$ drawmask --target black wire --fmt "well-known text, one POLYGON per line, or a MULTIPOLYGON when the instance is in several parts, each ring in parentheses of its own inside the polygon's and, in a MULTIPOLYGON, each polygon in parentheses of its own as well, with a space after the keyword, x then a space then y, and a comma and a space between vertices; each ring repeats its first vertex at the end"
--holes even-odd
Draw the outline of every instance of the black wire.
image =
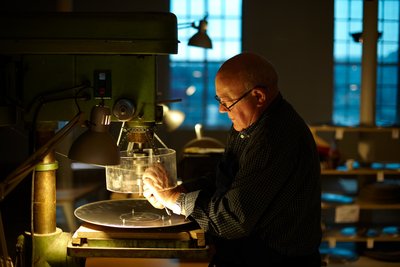
POLYGON ((28 113, 31 110, 36 103, 45 102, 47 97, 59 94, 63 92, 66 92, 74 90, 78 90, 78 93, 85 89, 90 88, 91 86, 89 81, 85 81, 81 84, 73 87, 68 88, 64 88, 56 90, 47 91, 40 94, 35 97, 28 105, 26 109, 28 113))
MULTIPOLYGON (((84 90, 90 88, 94 88, 90 86, 90 83, 88 83, 87 87, 83 87, 76 92, 75 96, 74 101, 77 107, 79 114, 81 111, 78 101, 80 98, 79 99, 79 94, 84 90)), ((91 98, 90 94, 86 94, 88 95, 83 95, 82 97, 86 96, 88 99, 85 100, 89 100, 91 98)))
MULTIPOLYGON (((77 107, 79 114, 81 111, 78 100, 88 101, 92 96, 88 93, 81 94, 85 89, 91 88, 89 82, 85 82, 80 85, 71 88, 54 91, 54 93, 48 93, 40 95, 34 99, 39 102, 38 103, 33 113, 32 124, 30 129, 29 138, 30 142, 29 143, 29 149, 30 153, 33 153, 36 145, 35 134, 38 116, 43 105, 47 103, 65 100, 69 99, 73 99, 77 107), (75 90, 78 89, 78 90, 73 96, 69 96, 49 97, 49 96, 54 94, 71 90, 75 90)), ((33 104, 27 109, 32 108, 33 104)))

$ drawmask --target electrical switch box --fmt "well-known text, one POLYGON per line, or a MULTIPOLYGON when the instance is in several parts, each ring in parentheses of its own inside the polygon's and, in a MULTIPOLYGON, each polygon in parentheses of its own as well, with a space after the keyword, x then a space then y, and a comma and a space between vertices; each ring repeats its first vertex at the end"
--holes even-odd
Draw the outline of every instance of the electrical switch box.
POLYGON ((110 99, 112 95, 111 71, 109 70, 95 70, 94 73, 94 98, 97 99, 110 99))

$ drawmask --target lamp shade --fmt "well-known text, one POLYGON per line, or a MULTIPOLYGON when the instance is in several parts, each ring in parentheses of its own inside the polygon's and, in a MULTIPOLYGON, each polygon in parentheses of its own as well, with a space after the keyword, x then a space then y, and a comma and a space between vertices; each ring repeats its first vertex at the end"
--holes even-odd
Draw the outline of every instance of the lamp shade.
POLYGON ((200 21, 200 23, 198 27, 194 27, 198 29, 198 32, 189 39, 188 45, 192 46, 196 46, 204 48, 212 48, 212 42, 210 38, 207 34, 207 29, 208 23, 204 17, 204 19, 200 21))
POLYGON ((115 139, 113 137, 109 132, 109 127, 111 115, 110 109, 102 105, 94 107, 91 112, 91 119, 89 125, 89 129, 76 139, 70 148, 68 157, 73 160, 91 164, 102 165, 118 165, 120 162, 120 152, 115 139))
POLYGON ((84 133, 78 137, 72 145, 70 149, 68 157, 71 159, 81 162, 92 164, 101 165, 118 165, 120 162, 120 156, 118 147, 116 146, 116 142, 109 132, 104 133, 100 133, 89 130, 84 133))
POLYGON ((212 42, 208 35, 204 32, 201 32, 199 31, 189 39, 188 45, 193 46, 195 46, 205 48, 212 48, 212 42))

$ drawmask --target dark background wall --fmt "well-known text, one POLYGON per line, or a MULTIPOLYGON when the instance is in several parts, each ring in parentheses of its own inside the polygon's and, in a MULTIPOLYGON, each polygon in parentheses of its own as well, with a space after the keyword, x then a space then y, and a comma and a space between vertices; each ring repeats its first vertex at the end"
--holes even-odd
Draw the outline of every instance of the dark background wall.
POLYGON ((281 1, 243 1, 243 50, 253 51, 261 53, 274 63, 280 75, 280 85, 282 92, 309 123, 330 122, 332 107, 332 90, 333 84, 332 80, 333 44, 333 0, 325 1, 294 1, 285 0, 281 1))

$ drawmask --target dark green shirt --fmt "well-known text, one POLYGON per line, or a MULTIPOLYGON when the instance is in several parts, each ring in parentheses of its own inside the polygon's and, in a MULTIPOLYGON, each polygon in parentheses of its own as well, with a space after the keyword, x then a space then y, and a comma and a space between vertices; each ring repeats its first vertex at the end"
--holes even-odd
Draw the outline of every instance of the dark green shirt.
POLYGON ((321 206, 320 165, 316 145, 308 126, 288 102, 279 94, 258 120, 246 130, 239 132, 231 129, 223 158, 216 173, 215 190, 205 189, 186 194, 183 207, 187 215, 194 219, 216 244, 217 254, 222 254, 221 258, 231 259, 233 263, 241 264, 248 261, 249 257, 264 259, 267 251, 272 251, 281 256, 294 257, 309 255, 318 252, 321 240, 321 206))

